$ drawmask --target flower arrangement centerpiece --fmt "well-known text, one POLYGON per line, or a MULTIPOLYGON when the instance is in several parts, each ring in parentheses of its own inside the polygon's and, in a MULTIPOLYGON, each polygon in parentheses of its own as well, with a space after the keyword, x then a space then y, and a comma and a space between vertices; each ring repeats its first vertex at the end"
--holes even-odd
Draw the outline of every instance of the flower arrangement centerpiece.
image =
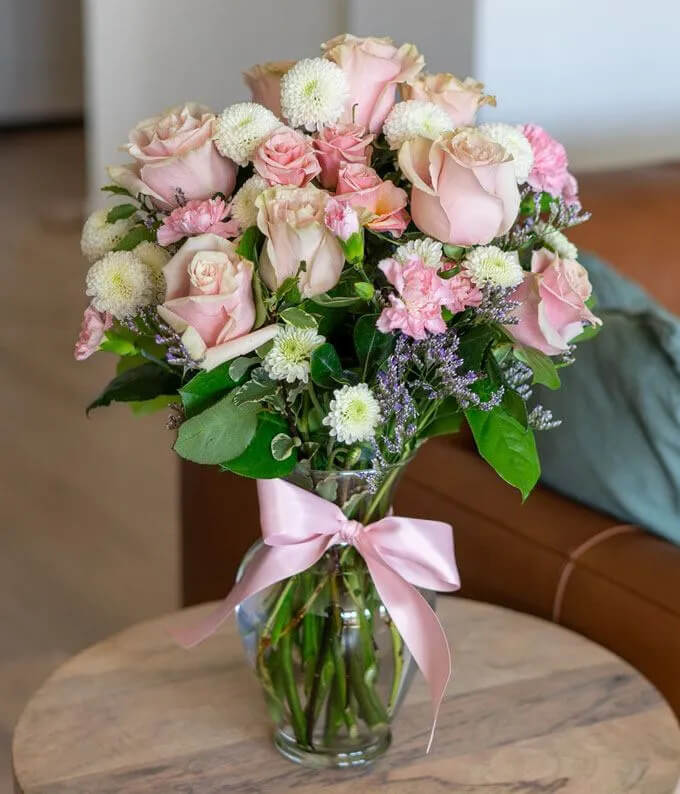
POLYGON ((426 440, 469 426, 481 456, 526 498, 540 475, 534 433, 558 423, 533 399, 534 384, 559 388, 559 369, 574 362, 575 344, 597 331, 588 277, 563 229, 585 220, 563 146, 534 124, 474 123, 479 106, 496 104, 479 83, 447 74, 425 74, 423 58, 412 44, 396 47, 390 40, 342 35, 322 45, 322 56, 257 66, 245 74, 254 101, 235 103, 217 114, 192 102, 140 122, 128 135, 129 164, 110 168, 109 192, 121 202, 93 213, 84 225, 81 249, 90 262, 85 291, 90 298, 74 355, 82 360, 99 349, 119 355, 117 374, 89 408, 127 401, 137 411, 167 408, 180 457, 258 480, 263 541, 246 556, 239 580, 223 605, 205 623, 178 632, 188 646, 211 634, 234 608, 248 656, 262 684, 276 728, 275 743, 286 756, 313 766, 366 764, 386 749, 390 726, 416 664, 428 680, 436 715, 450 672, 449 648, 433 609, 433 590, 455 590, 459 585, 449 525, 391 515, 392 495, 400 474, 426 440))

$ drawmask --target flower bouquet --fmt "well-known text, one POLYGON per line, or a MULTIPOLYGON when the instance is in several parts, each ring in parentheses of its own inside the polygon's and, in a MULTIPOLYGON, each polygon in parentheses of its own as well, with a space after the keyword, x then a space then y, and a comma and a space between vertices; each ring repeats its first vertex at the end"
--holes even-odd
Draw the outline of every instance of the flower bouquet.
POLYGON ((258 480, 263 540, 248 554, 231 595, 205 623, 178 632, 185 646, 202 640, 236 608, 244 646, 265 692, 279 749, 289 758, 318 766, 366 764, 389 746, 389 728, 417 664, 428 681, 436 715, 450 672, 449 648, 433 609, 435 592, 459 587, 450 526, 441 522, 397 517, 390 512, 394 488, 404 468, 426 440, 469 426, 481 456, 526 498, 540 475, 534 433, 558 424, 533 398, 533 384, 559 388, 559 368, 573 363, 575 344, 597 331, 588 277, 563 229, 585 220, 563 147, 537 125, 474 124, 478 107, 496 104, 479 83, 447 74, 424 74, 424 60, 413 45, 394 46, 390 40, 342 35, 322 45, 322 57, 257 66, 245 74, 254 101, 232 104, 218 115, 193 102, 140 122, 129 135, 130 164, 109 168, 112 183, 103 188, 121 202, 91 214, 82 231, 82 252, 92 262, 85 281, 90 299, 74 355, 82 360, 98 349, 119 355, 116 376, 88 408, 128 401, 136 412, 167 408, 180 457, 258 480))

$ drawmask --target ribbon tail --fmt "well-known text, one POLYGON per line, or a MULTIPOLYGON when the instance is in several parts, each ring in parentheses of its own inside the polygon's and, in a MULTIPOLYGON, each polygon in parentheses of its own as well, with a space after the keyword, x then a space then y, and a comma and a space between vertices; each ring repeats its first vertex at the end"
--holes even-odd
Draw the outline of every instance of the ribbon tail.
POLYGON ((418 590, 394 570, 384 563, 378 555, 361 543, 360 551, 365 560, 379 596, 428 684, 433 706, 433 721, 426 752, 430 753, 440 708, 451 673, 451 659, 449 647, 444 630, 436 614, 418 590))
POLYGON ((303 571, 318 561, 328 547, 330 538, 323 536, 306 542, 288 546, 263 546, 256 553, 244 572, 242 577, 234 586, 225 600, 204 619, 196 624, 172 628, 168 631, 178 644, 185 648, 194 647, 215 633, 241 602, 280 581, 303 571))

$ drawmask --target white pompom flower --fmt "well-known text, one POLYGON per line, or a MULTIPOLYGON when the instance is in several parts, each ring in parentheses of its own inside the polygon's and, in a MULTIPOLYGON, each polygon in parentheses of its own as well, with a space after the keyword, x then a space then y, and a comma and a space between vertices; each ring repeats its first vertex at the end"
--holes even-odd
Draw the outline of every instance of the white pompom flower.
POLYGON ((487 285, 507 289, 517 286, 523 279, 523 271, 516 251, 505 251, 495 246, 482 246, 469 250, 461 264, 463 270, 471 279, 474 284, 479 287, 487 285))
POLYGON ((143 241, 134 248, 133 253, 147 266, 154 289, 154 303, 161 303, 165 300, 166 286, 165 277, 163 271, 164 267, 170 259, 170 253, 164 248, 157 244, 150 241, 143 241))
POLYGON ((337 121, 343 112, 349 91, 346 75, 338 65, 324 58, 315 58, 298 61, 281 79, 281 105, 282 113, 292 127, 304 127, 308 130, 315 130, 337 121))
POLYGON ((223 110, 216 120, 213 138, 219 152, 241 166, 246 165, 259 145, 269 134, 282 125, 281 121, 269 110, 260 104, 251 102, 242 102, 230 106, 223 110))
POLYGON ((140 308, 153 302, 155 295, 155 288, 149 267, 132 251, 108 252, 104 257, 91 266, 86 277, 86 294, 92 297, 92 304, 99 312, 108 312, 118 319, 136 314, 140 308))
POLYGON ((110 209, 96 209, 87 219, 83 227, 81 238, 81 251, 91 264, 112 250, 129 231, 136 222, 134 215, 129 218, 119 220, 109 224, 106 219, 110 209))
POLYGON ((411 240, 399 247, 394 256, 400 263, 405 264, 414 257, 419 257, 427 267, 437 269, 441 266, 442 260, 442 250, 443 246, 441 242, 426 237, 422 239, 411 240))
POLYGON ((391 149, 397 149, 406 141, 415 137, 423 137, 434 141, 443 133, 452 130, 454 125, 445 110, 434 103, 423 100, 407 100, 394 105, 386 119, 383 128, 386 139, 391 149))
POLYGON ((245 181, 234 197, 231 207, 231 217, 237 221, 241 229, 244 230, 255 224, 257 218, 258 210, 255 204, 256 197, 270 186, 266 180, 257 174, 255 174, 245 181))
POLYGON ((519 126, 502 123, 485 123, 478 126, 479 131, 495 142, 501 145, 513 158, 517 182, 520 184, 525 183, 533 166, 534 158, 531 145, 519 126))
POLYGON ((310 368, 310 359, 312 352, 324 342, 325 338, 317 333, 315 329, 303 328, 289 325, 281 328, 274 339, 272 348, 266 355, 263 361, 263 366, 268 375, 275 380, 281 380, 291 383, 298 381, 308 383, 310 368))
POLYGON ((329 408, 329 413, 322 421, 324 425, 329 426, 330 435, 336 437, 339 442, 347 444, 363 441, 368 441, 374 437, 376 428, 381 420, 379 404, 366 383, 361 383, 354 386, 344 386, 334 392, 329 408))
POLYGON ((549 225, 544 222, 539 222, 535 228, 536 233, 561 258, 575 260, 578 256, 578 249, 562 232, 549 225))

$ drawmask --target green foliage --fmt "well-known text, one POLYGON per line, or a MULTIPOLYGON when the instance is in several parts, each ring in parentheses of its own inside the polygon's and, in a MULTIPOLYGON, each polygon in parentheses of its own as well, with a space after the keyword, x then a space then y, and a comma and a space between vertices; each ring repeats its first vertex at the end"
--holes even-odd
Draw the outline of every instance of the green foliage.
POLYGON ((138 353, 138 349, 136 344, 137 338, 130 330, 122 327, 114 327, 105 332, 104 340, 100 343, 99 350, 113 353, 122 356, 132 356, 138 353))
POLYGON ((340 240, 339 241, 346 259, 350 264, 358 264, 364 259, 364 240, 363 231, 361 230, 352 234, 346 241, 340 240))
POLYGON ((373 286, 370 282, 363 281, 359 281, 354 283, 354 289, 358 297, 366 301, 370 301, 373 297, 375 293, 375 290, 373 286))
POLYGON ((395 339, 393 334, 384 334, 377 329, 376 324, 379 315, 372 314, 360 317, 355 324, 353 335, 355 348, 362 368, 361 380, 364 381, 381 366, 393 349, 395 339))
POLYGON ((240 383, 229 376, 229 369, 232 362, 226 362, 209 371, 202 371, 178 389, 186 417, 191 418, 207 408, 228 391, 240 383))
POLYGON ((530 367, 533 372, 533 382, 547 386, 551 390, 559 389, 561 384, 558 372, 555 364, 550 357, 540 351, 529 347, 517 346, 514 353, 515 357, 530 367))
POLYGON ((446 258, 457 261, 462 257, 465 252, 465 247, 461 246, 454 245, 448 244, 443 244, 443 253, 446 258))
POLYGON ((124 203, 114 206, 108 213, 106 219, 107 223, 111 224, 123 219, 126 219, 133 215, 138 209, 135 205, 128 203, 124 203))
POLYGON ((101 191, 108 192, 115 195, 122 195, 126 196, 133 197, 131 193, 126 189, 118 185, 111 184, 101 187, 101 191))
POLYGON ((263 235, 255 224, 244 231, 241 237, 235 252, 241 257, 255 263, 258 261, 257 252, 257 246, 263 235))
POLYGON ((287 435, 288 427, 286 422, 280 415, 268 412, 261 412, 257 418, 257 426, 254 436, 244 451, 238 456, 228 461, 222 463, 222 467, 237 474, 253 478, 264 479, 283 477, 289 474, 297 464, 297 450, 291 438, 287 435), (283 454, 284 445, 287 449, 287 454, 276 455, 275 451, 283 454))
POLYGON ((229 362, 228 371, 229 378, 236 384, 243 381, 251 367, 259 363, 259 359, 255 356, 239 356, 229 362))
POLYGON ((140 242, 147 241, 156 242, 156 230, 147 228, 145 225, 141 224, 133 227, 118 243, 113 250, 116 251, 129 251, 134 249, 140 242))
POLYGON ((476 371, 482 369, 483 364, 488 350, 495 338, 495 334, 493 330, 487 326, 481 325, 474 326, 464 334, 461 337, 458 349, 458 354, 465 360, 465 369, 476 371))
POLYGON ((310 314, 301 307, 290 307, 280 312, 279 317, 285 322, 298 328, 317 329, 318 325, 317 321, 314 316, 310 314))
POLYGON ((140 401, 136 401, 129 403, 132 413, 138 416, 147 415, 168 409, 169 406, 180 402, 179 398, 175 395, 161 395, 150 400, 140 401))
POLYGON ((136 402, 150 400, 161 395, 171 395, 175 394, 180 383, 180 377, 175 373, 167 370, 152 362, 148 362, 124 371, 111 380, 102 392, 87 408, 87 414, 95 408, 109 405, 113 402, 136 402))
POLYGON ((429 438, 457 433, 462 425, 463 418, 463 414, 457 401, 454 397, 449 397, 444 400, 437 410, 433 418, 423 430, 423 437, 429 438))
POLYGON ((327 293, 322 293, 309 299, 314 303, 324 307, 341 308, 346 308, 356 306, 363 301, 357 296, 331 296, 327 293))
POLYGON ((590 325, 585 327, 581 334, 580 334, 571 340, 571 344, 579 344, 582 342, 592 339, 598 335, 602 329, 602 326, 598 325, 590 325))
POLYGON ((344 382, 343 372, 341 363, 335 348, 329 343, 325 343, 314 350, 311 356, 310 367, 311 376, 314 383, 319 386, 329 388, 344 382))
POLYGON ((244 452, 255 435, 257 424, 257 406, 250 403, 237 406, 231 393, 185 422, 180 426, 174 449, 182 457, 193 462, 205 464, 220 464, 233 460, 244 452))

